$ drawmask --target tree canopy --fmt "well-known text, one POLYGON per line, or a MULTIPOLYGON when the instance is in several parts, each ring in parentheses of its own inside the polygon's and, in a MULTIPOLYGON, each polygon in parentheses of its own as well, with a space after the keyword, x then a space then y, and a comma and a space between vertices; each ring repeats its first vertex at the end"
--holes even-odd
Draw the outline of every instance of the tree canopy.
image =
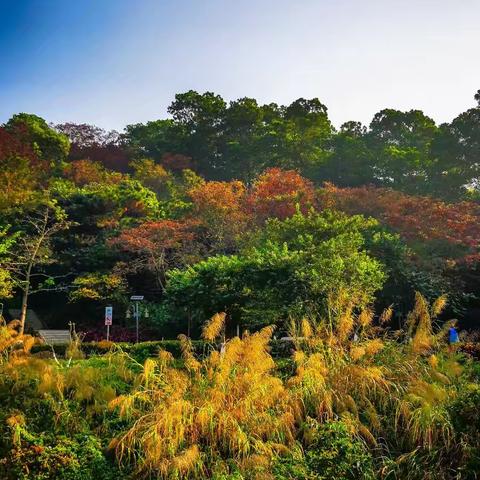
POLYGON ((409 310, 416 290, 429 300, 448 293, 450 311, 461 319, 479 307, 480 211, 480 105, 477 91, 474 106, 441 126, 421 110, 402 111, 386 107, 374 115, 368 127, 352 120, 335 129, 329 118, 327 108, 319 98, 300 98, 287 105, 263 104, 248 96, 228 102, 215 93, 190 91, 176 95, 168 110, 169 117, 127 126, 123 132, 107 131, 93 125, 68 123, 53 125, 33 114, 19 113, 0 127, 0 293, 11 306, 20 306, 25 288, 35 307, 46 311, 53 300, 59 308, 49 317, 53 325, 63 325, 65 316, 74 316, 87 325, 98 321, 106 301, 112 303, 126 326, 129 294, 144 293, 154 314, 148 324, 171 335, 222 310, 227 313, 227 323, 253 328, 272 323, 284 328, 290 318, 308 315, 339 317, 347 313, 394 304, 400 312, 409 310), (12 264, 26 257, 22 238, 35 246, 36 236, 22 228, 34 212, 40 212, 47 203, 56 207, 62 228, 54 228, 39 250, 48 255, 26 259, 34 274, 27 283, 16 283, 12 264))

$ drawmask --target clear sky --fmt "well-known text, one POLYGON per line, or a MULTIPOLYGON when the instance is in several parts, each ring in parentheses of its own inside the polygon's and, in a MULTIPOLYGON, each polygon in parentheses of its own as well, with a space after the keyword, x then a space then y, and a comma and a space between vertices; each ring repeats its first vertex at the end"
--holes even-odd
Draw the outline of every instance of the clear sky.
POLYGON ((262 102, 288 103, 299 97, 317 97, 328 106, 330 117, 336 126, 348 120, 359 120, 368 123, 375 112, 386 107, 402 109, 420 108, 439 122, 449 121, 462 111, 474 105, 473 95, 480 87, 480 0, 0 0, 0 123, 16 112, 35 113, 53 122, 70 121, 92 123, 105 128, 122 129, 126 124, 162 118, 175 93, 190 90, 219 92, 227 101, 248 95, 262 102))

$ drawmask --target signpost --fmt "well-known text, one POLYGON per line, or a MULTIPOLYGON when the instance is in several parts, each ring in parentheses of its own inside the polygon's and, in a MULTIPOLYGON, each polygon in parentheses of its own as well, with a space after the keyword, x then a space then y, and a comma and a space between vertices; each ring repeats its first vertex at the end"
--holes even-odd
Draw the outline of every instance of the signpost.
POLYGON ((113 317, 113 308, 112 306, 109 306, 105 307, 105 324, 107 328, 107 341, 109 341, 110 331, 110 326, 112 325, 113 317))
POLYGON ((140 315, 139 302, 144 300, 144 296, 138 295, 134 295, 132 296, 131 296, 130 300, 135 302, 133 309, 133 313, 135 318, 136 324, 136 343, 140 342, 139 341, 139 319, 140 315))

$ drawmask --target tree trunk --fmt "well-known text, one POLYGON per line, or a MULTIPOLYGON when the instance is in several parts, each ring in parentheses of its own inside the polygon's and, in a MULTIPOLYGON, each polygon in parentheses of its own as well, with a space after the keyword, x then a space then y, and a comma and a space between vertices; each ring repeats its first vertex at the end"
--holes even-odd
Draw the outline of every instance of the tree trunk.
POLYGON ((25 285, 23 289, 22 298, 21 310, 20 319, 20 335, 24 333, 26 318, 27 314, 28 298, 30 290, 30 282, 32 269, 33 265, 33 261, 35 258, 39 247, 37 247, 35 251, 34 255, 29 264, 26 272, 25 279, 25 285))
POLYGON ((29 281, 28 281, 23 291, 22 296, 22 300, 20 318, 20 334, 24 333, 26 319, 27 313, 28 298, 29 292, 29 281))

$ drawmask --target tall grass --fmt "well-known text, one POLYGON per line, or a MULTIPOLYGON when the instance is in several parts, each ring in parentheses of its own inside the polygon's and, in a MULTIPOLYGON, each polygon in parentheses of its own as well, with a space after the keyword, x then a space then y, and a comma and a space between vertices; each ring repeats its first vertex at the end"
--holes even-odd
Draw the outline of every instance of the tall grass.
POLYGON ((404 330, 392 334, 387 327, 393 311, 389 308, 377 317, 369 310, 354 313, 353 309, 345 309, 341 316, 318 320, 306 319, 292 323, 294 374, 284 381, 275 374, 275 364, 268 347, 273 327, 224 341, 224 314, 215 315, 204 327, 203 338, 212 343, 212 351, 200 358, 195 355, 188 338, 181 337, 185 369, 174 368, 170 354, 161 351, 156 359, 147 360, 132 392, 115 398, 109 405, 132 423, 132 428, 111 442, 119 460, 136 464, 138 475, 166 478, 206 478, 218 473, 239 470, 246 477, 268 478, 271 465, 277 457, 299 449, 300 430, 311 417, 321 422, 341 420, 348 426, 350 433, 368 444, 379 457, 388 453, 398 460, 387 469, 391 474, 409 455, 419 451, 441 451, 447 456, 454 442, 454 434, 447 406, 455 395, 461 368, 445 348, 444 331, 435 328, 434 322, 446 303, 443 296, 430 307, 419 293, 413 310, 406 320, 404 330))
MULTIPOLYGON (((414 308, 406 319, 402 330, 390 331, 391 307, 376 317, 373 311, 342 308, 340 314, 318 319, 306 318, 291 323, 290 334, 293 339, 290 374, 281 376, 269 350, 273 327, 229 339, 225 339, 225 314, 216 314, 203 328, 203 338, 210 345, 202 355, 196 354, 189 338, 181 335, 182 366, 164 349, 141 365, 121 352, 109 352, 97 366, 94 359, 55 362, 29 356, 28 351, 35 339, 18 333, 15 323, 0 326, 1 388, 19 392, 33 386, 38 397, 48 401, 57 421, 72 432, 77 431, 82 420, 108 431, 102 419, 107 415, 117 415, 123 430, 110 443, 109 449, 115 453, 117 461, 135 470, 134 478, 227 478, 234 473, 240 478, 271 479, 279 457, 300 459, 310 447, 311 426, 340 421, 352 439, 367 446, 375 461, 379 478, 438 479, 475 477, 452 475, 454 468, 472 458, 472 440, 456 430, 452 406, 468 382, 455 352, 446 346, 446 324, 441 328, 435 323, 447 300, 442 296, 430 306, 421 295, 417 294, 414 308), (84 419, 73 418, 69 407, 74 402, 82 408, 84 419)), ((15 411, 6 419, 14 443, 19 443, 27 426, 21 411, 15 411)))

